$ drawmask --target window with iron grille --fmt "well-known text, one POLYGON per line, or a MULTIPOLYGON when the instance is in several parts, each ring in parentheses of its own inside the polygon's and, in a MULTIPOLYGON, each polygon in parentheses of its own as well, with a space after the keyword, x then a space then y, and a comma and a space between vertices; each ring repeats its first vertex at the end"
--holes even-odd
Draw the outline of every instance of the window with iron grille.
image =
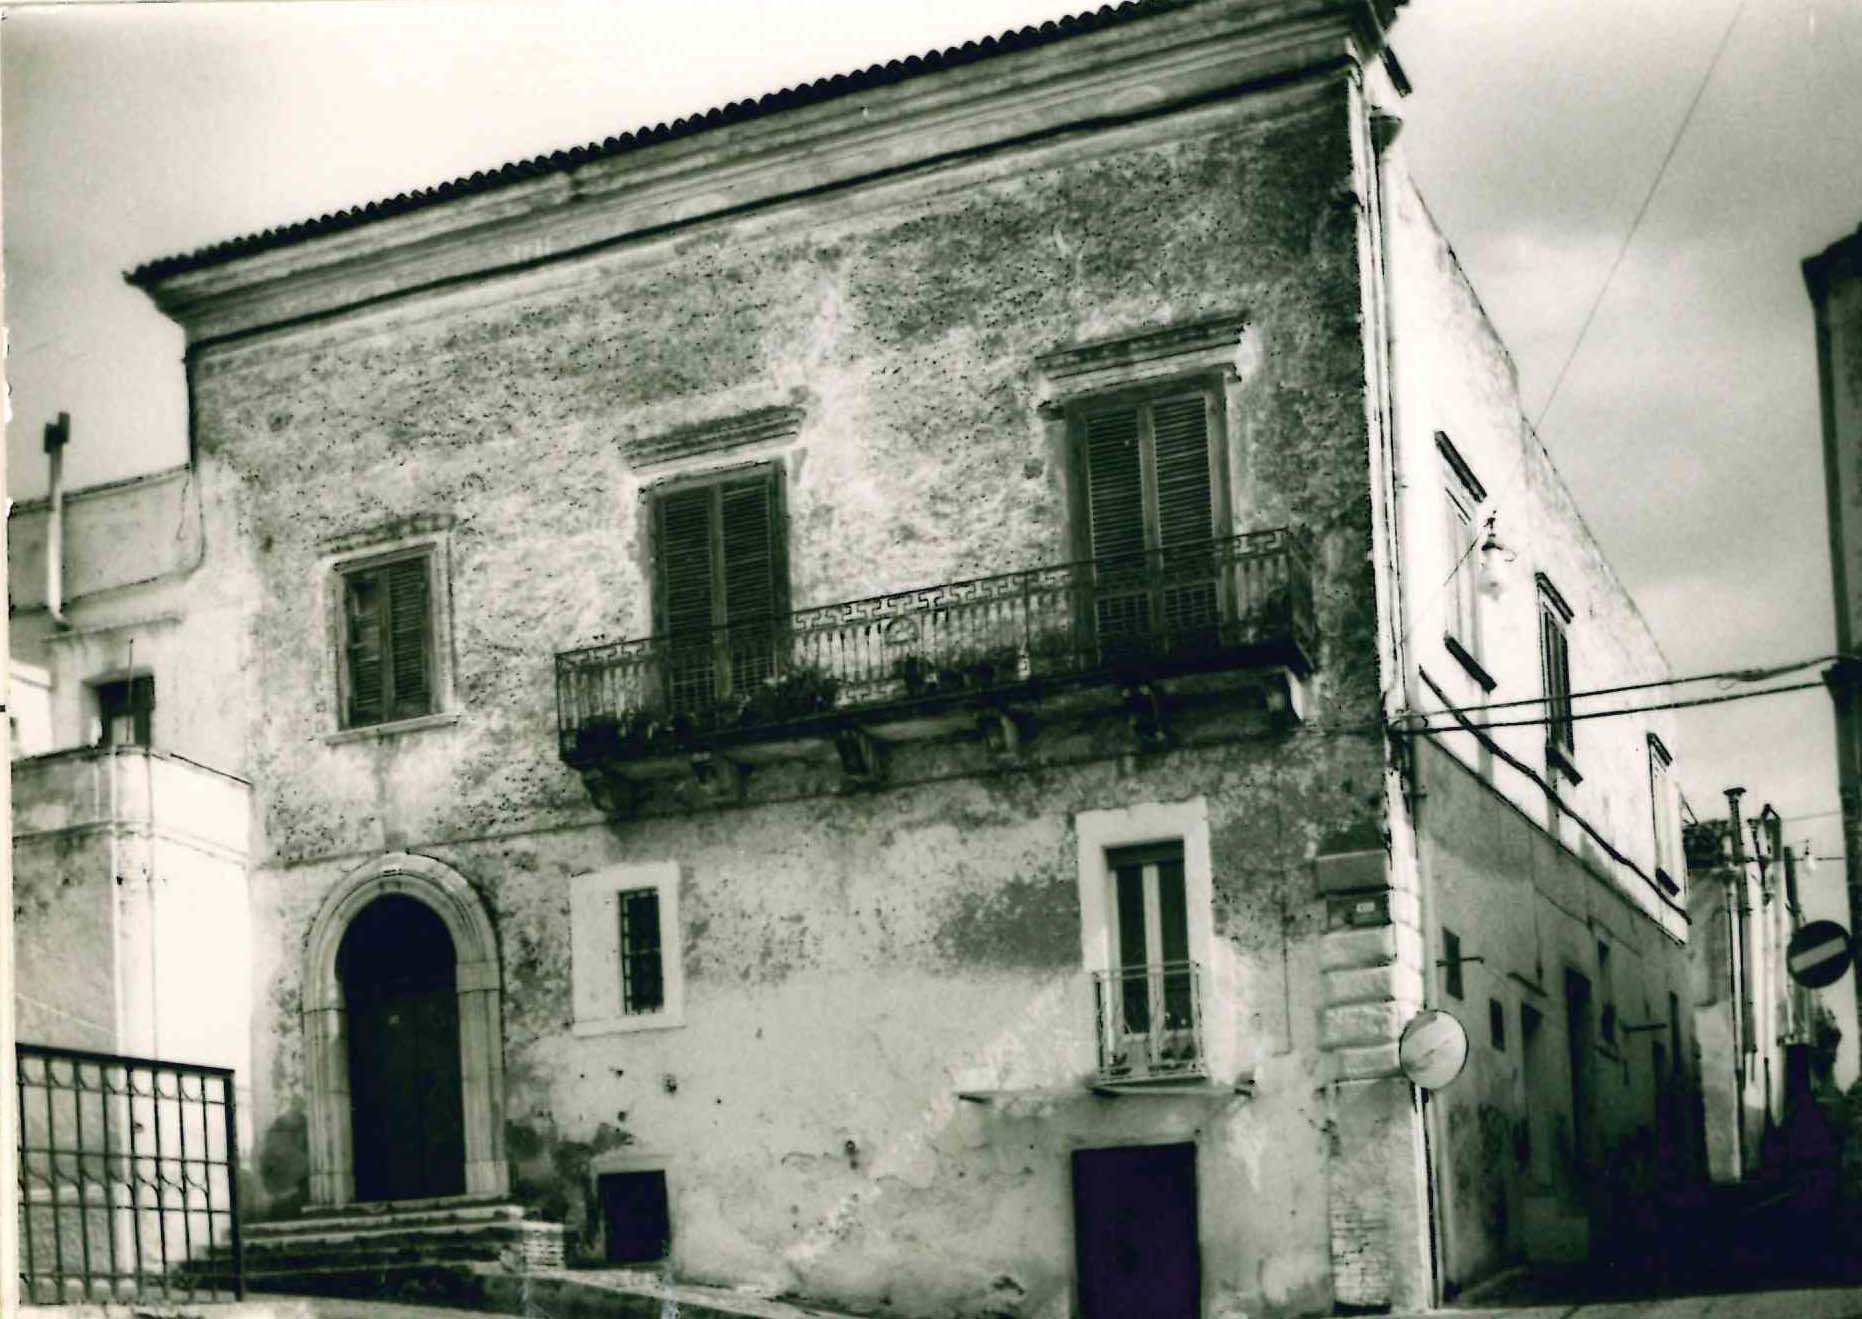
POLYGON ((339 569, 343 599, 343 727, 363 727, 417 717, 435 712, 433 662, 430 555, 425 551, 380 562, 339 569))
POLYGON ((683 1024, 684 984, 679 897, 681 869, 675 861, 619 864, 573 877, 570 890, 570 972, 574 1035, 590 1035, 676 1028, 683 1024))
POLYGON ((656 1012, 665 1007, 658 890, 649 888, 618 893, 620 966, 623 1012, 629 1014, 656 1012))
POLYGON ((1121 1005, 1127 1029, 1140 1033, 1151 1029, 1153 1015, 1160 1015, 1165 1029, 1184 1029, 1194 1025, 1183 848, 1179 840, 1142 847, 1122 848, 1108 854, 1107 864, 1113 878, 1115 965, 1120 978, 1121 1005))
POLYGON ((96 683, 94 689, 99 717, 98 744, 102 746, 152 746, 152 718, 154 706, 154 680, 152 675, 139 675, 124 679, 96 683))
POLYGON ((654 554, 656 630, 666 642, 665 697, 672 710, 699 709, 725 696, 743 692, 776 675, 782 618, 787 612, 787 564, 779 467, 768 464, 698 479, 672 481, 651 491, 654 554))
POLYGON ((1217 444, 1219 408, 1210 390, 1181 388, 1168 392, 1082 404, 1072 415, 1082 495, 1077 538, 1079 556, 1096 560, 1095 620, 1101 638, 1193 633, 1219 623, 1217 572, 1211 542, 1219 533, 1226 500, 1217 444))

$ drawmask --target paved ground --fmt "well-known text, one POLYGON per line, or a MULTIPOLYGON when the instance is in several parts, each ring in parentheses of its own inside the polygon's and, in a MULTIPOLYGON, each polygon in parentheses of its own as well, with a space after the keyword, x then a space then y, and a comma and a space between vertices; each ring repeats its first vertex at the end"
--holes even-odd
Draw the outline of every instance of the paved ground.
MULTIPOLYGON (((1862 1287, 1777 1291, 1603 1303, 1458 1308, 1429 1312, 1428 1319, 1862 1319, 1862 1287)), ((318 1299, 311 1303, 314 1319, 460 1319, 465 1312, 455 1309, 318 1299)), ((819 1314, 774 1304, 766 1311, 753 1302, 746 1312, 779 1315, 819 1314)), ((1424 1319, 1419 1316, 1391 1316, 1395 1319, 1424 1319)), ((680 1314, 681 1308, 670 1308, 667 1313, 680 1314)))
POLYGON ((1456 1308, 1431 1312, 1433 1319, 1862 1319, 1862 1286, 1803 1290, 1788 1290, 1595 1303, 1456 1308))

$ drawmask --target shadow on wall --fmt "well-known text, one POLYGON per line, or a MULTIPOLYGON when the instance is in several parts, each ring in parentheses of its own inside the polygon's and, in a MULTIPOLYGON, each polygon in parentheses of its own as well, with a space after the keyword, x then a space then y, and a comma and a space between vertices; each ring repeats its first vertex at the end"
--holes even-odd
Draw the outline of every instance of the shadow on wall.
POLYGON ((591 1161, 599 1154, 633 1144, 633 1137, 622 1124, 601 1123, 590 1141, 558 1140, 551 1125, 547 1130, 514 1120, 506 1123, 506 1152, 511 1168, 512 1198, 540 1220, 563 1224, 566 1264, 602 1264, 604 1256, 601 1222, 594 1179, 590 1175, 591 1161))
MULTIPOLYGON (((301 1211, 308 1201, 309 1170, 307 1120, 302 1108, 295 1108, 277 1118, 267 1129, 255 1164, 259 1195, 253 1198, 249 1186, 242 1189, 242 1201, 256 1207, 261 1203, 266 1217, 285 1218, 301 1211)), ((249 1173, 243 1180, 251 1182, 249 1173)))

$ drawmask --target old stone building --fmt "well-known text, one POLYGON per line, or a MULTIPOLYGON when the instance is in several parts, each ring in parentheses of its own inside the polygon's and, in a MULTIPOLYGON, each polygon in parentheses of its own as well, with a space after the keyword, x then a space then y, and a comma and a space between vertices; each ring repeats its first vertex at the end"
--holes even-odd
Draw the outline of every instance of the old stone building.
MULTIPOLYGON (((1666 665, 1520 413, 1511 364, 1405 171, 1394 115, 1405 81, 1384 40, 1394 5, 1333 0, 1153 0, 811 86, 141 268, 130 277, 184 328, 201 552, 154 664, 154 743, 252 783, 249 959, 225 970, 249 1005, 255 1256, 302 1262, 367 1221, 382 1237, 563 1248, 571 1264, 660 1260, 680 1276, 901 1314, 1289 1314, 1424 1303, 1521 1259, 1580 1255, 1617 1206, 1688 1163, 1671 1117, 1696 1074, 1686 1022, 1685 873, 1661 716, 1590 719, 1584 691, 1663 677, 1666 665), (1426 1098, 1398 1069, 1399 1033, 1424 1006, 1452 1011, 1470 1037, 1462 1076, 1426 1098)), ((72 654, 71 631, 26 608, 24 656, 72 654)))

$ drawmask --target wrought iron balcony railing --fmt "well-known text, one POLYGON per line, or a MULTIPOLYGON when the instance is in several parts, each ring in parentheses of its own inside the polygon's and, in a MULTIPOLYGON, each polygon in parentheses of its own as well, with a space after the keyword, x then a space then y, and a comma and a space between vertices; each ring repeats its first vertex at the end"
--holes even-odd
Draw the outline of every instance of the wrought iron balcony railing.
POLYGON ((556 668, 561 755, 577 768, 692 749, 722 735, 767 735, 844 716, 1012 688, 1268 663, 1303 671, 1310 666, 1314 637, 1311 573, 1303 540, 1291 530, 1279 529, 958 582, 664 636, 600 644, 557 654, 556 668))
POLYGON ((1099 1080, 1107 1083, 1201 1077, 1205 1072, 1199 967, 1193 962, 1181 961, 1128 967, 1095 973, 1099 1080))

